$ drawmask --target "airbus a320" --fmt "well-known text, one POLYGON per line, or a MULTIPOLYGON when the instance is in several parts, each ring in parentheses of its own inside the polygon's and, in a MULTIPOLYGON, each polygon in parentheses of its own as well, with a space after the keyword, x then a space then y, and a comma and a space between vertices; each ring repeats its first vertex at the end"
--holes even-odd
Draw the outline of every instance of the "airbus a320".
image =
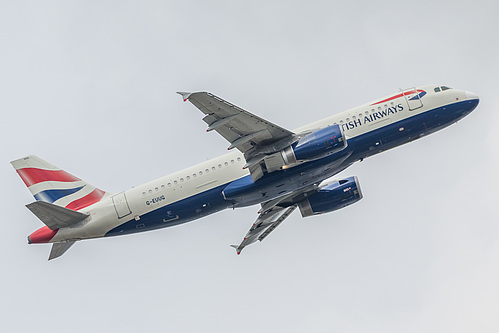
POLYGON ((289 130, 269 122, 208 92, 180 93, 184 101, 189 101, 205 115, 203 119, 208 125, 207 132, 216 131, 229 142, 229 153, 139 186, 114 194, 99 189, 36 156, 32 155, 10 162, 36 200, 26 207, 46 225, 28 235, 28 243, 53 243, 48 260, 59 257, 79 240, 123 235, 163 228, 189 222, 225 209, 255 205, 259 205, 258 217, 240 243, 233 246, 239 255, 247 245, 264 239, 298 208, 303 217, 327 213, 358 202, 363 196, 356 176, 337 179, 333 177, 356 162, 435 132, 456 122, 474 110, 479 102, 478 96, 468 91, 453 89, 446 86, 434 85, 406 89, 293 130, 289 130))

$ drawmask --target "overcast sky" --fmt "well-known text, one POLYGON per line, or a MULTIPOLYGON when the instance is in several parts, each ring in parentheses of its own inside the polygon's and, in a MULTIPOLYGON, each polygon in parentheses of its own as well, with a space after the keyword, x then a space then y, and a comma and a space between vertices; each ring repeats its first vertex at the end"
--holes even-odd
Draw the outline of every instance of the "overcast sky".
POLYGON ((262 1, 2 1, 0 11, 0 104, 2 111, 0 172, 2 217, 0 331, 79 332, 383 332, 499 332, 499 228, 498 224, 499 150, 497 135, 499 100, 497 89, 499 47, 497 43, 499 2, 495 1, 262 1), (29 154, 37 155, 100 188, 115 193, 225 153, 227 142, 215 133, 206 133, 202 113, 174 92, 207 90, 289 130, 408 87, 435 83, 475 92, 481 99, 478 109, 459 123, 426 138, 366 160, 347 169, 340 176, 358 175, 364 195, 362 201, 337 212, 304 219, 296 212, 262 243, 249 247, 238 257, 229 244, 238 244, 256 218, 257 207, 226 211, 180 226, 142 234, 79 242, 59 259, 47 262, 50 245, 27 245, 25 237, 43 224, 23 206, 34 200, 8 162, 29 154))

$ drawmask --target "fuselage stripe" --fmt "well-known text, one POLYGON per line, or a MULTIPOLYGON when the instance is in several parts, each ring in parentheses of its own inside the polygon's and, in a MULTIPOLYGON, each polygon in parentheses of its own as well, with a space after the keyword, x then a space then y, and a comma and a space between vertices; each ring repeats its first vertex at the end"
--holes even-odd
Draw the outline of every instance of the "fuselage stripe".
POLYGON ((404 92, 393 96, 384 100, 371 104, 371 106, 386 102, 399 98, 403 96, 411 95, 411 94, 424 92, 424 90, 417 89, 419 90, 413 90, 404 92))

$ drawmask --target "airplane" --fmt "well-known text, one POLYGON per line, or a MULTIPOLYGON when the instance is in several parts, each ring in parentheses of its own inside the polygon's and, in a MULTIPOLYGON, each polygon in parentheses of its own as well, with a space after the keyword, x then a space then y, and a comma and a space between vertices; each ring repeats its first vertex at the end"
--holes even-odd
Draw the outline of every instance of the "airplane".
POLYGON ((233 246, 238 254, 248 245, 264 239, 298 207, 303 217, 328 213, 358 202, 363 197, 357 176, 335 179, 334 176, 358 161, 415 140, 449 126, 472 112, 479 104, 479 97, 473 93, 440 85, 431 85, 406 89, 290 131, 259 117, 208 92, 179 92, 184 102, 189 101, 203 113, 208 132, 216 131, 229 142, 227 154, 116 194, 104 191, 33 155, 10 162, 36 200, 25 206, 46 225, 28 235, 28 244, 53 243, 49 260, 59 257, 79 240, 124 235, 178 225, 230 208, 260 205, 258 217, 240 243, 233 246))

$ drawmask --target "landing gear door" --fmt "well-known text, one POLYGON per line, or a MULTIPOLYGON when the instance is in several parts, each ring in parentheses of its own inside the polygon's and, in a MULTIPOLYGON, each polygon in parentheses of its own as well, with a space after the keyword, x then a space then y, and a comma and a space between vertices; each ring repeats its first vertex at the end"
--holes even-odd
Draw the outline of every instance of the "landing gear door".
POLYGON ((131 211, 128 204, 126 197, 125 192, 116 195, 112 197, 113 202, 118 218, 122 218, 126 216, 131 214, 131 211))
POLYGON ((415 88, 409 88, 411 89, 402 90, 404 91, 401 90, 405 98, 409 108, 409 111, 412 111, 422 107, 423 105, 421 98, 423 95, 424 91, 420 90, 419 91, 415 88))

